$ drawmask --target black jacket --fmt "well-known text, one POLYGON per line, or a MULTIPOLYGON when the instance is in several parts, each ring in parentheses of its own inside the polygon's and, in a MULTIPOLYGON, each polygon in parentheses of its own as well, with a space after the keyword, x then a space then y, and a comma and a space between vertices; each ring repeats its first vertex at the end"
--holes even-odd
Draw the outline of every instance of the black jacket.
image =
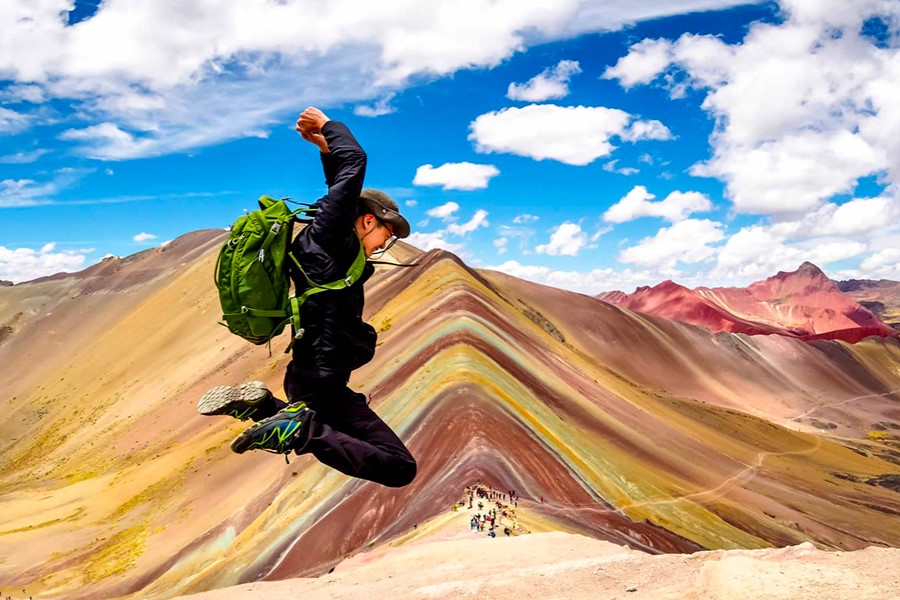
MULTIPOLYGON (((311 281, 324 284, 344 278, 359 252, 360 243, 354 227, 359 195, 362 189, 366 166, 366 154, 346 126, 339 122, 329 121, 321 129, 331 151, 321 155, 328 193, 318 201, 319 209, 313 223, 302 230, 293 241, 291 250, 311 281)), ((364 303, 364 284, 373 273, 374 267, 367 263, 362 276, 351 286, 342 290, 328 290, 309 296, 301 310, 301 324, 305 331, 304 336, 294 343, 292 362, 288 369, 289 377, 314 378, 336 377, 348 379, 351 371, 369 362, 375 353, 376 331, 362 319, 364 303)), ((308 288, 305 278, 294 269, 291 274, 298 295, 308 288)))

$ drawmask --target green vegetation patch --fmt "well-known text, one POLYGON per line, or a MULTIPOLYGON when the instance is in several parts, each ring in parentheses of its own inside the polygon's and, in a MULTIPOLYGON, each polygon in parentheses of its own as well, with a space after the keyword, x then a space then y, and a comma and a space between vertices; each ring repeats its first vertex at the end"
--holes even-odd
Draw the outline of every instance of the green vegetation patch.
POLYGON ((83 571, 85 583, 93 583, 117 575, 124 573, 135 566, 138 559, 145 551, 148 533, 146 523, 141 523, 121 531, 103 541, 101 546, 91 556, 83 571))
POLYGON ((763 419, 738 411, 700 403, 695 401, 672 398, 660 398, 665 402, 669 403, 675 410, 697 423, 701 423, 717 433, 756 450, 774 453, 796 452, 809 448, 810 442, 787 429, 763 419))
POLYGON ((65 517, 50 520, 36 524, 10 530, 0 531, 0 536, 27 531, 30 531, 47 527, 64 522, 71 522, 76 521, 84 515, 85 511, 85 507, 80 507, 69 515, 65 517))
POLYGON ((163 479, 149 486, 118 507, 108 518, 110 520, 117 520, 136 508, 144 504, 148 504, 153 502, 162 503, 168 498, 173 496, 178 489, 184 484, 184 474, 180 472, 163 479))

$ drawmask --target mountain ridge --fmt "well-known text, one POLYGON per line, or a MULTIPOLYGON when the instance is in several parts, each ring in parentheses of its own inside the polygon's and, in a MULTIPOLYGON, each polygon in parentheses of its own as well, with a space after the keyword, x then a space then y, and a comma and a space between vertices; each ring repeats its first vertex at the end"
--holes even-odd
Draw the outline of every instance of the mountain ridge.
POLYGON ((900 512, 900 496, 887 485, 900 474, 896 393, 900 388, 900 342, 880 337, 856 344, 719 333, 627 310, 585 296, 470 267, 453 254, 398 246, 398 257, 417 257, 418 269, 379 268, 367 285, 366 319, 380 332, 376 357, 350 380, 419 457, 420 474, 410 487, 396 490, 346 478, 304 455, 285 463, 264 453, 233 456, 227 444, 246 424, 196 415, 196 400, 211 386, 260 378, 278 394, 286 356, 250 346, 218 326, 217 294, 210 282, 217 247, 213 235, 135 259, 95 281, 74 277, 0 288, 0 324, 19 315, 15 330, 0 347, 0 482, 6 518, 0 552, 15 559, 0 564, 0 586, 33 588, 35 596, 161 598, 255 581, 325 573, 349 555, 404 542, 410 530, 446 512, 464 487, 477 480, 518 490, 540 530, 578 533, 655 553, 794 545, 810 540, 824 548, 860 549, 870 545, 900 545, 900 529, 884 516, 900 512), (880 441, 866 435, 877 426, 887 435, 880 441))
POLYGON ((796 271, 782 272, 744 287, 699 287, 691 289, 669 280, 656 285, 638 287, 632 295, 619 291, 600 293, 598 299, 634 310, 704 327, 714 332, 724 331, 752 335, 780 335, 808 340, 835 339, 855 343, 869 336, 897 336, 897 331, 851 297, 847 295, 814 264, 804 261, 796 271))
POLYGON ((885 279, 877 280, 852 280, 836 282, 841 291, 857 300, 861 304, 885 322, 900 331, 900 282, 885 279))

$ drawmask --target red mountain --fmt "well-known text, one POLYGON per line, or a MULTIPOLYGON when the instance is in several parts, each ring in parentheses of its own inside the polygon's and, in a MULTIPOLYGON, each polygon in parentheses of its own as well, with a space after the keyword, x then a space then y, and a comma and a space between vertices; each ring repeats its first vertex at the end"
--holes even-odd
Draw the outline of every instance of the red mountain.
POLYGON ((863 306, 869 310, 883 321, 896 329, 900 330, 900 282, 882 279, 877 281, 869 280, 851 280, 835 282, 839 289, 856 300, 863 306))
POLYGON ((805 261, 796 272, 781 272, 765 280, 756 282, 745 288, 687 288, 671 281, 665 281, 653 287, 642 286, 631 295, 616 291, 599 294, 598 299, 632 310, 704 327, 714 332, 722 331, 754 335, 763 334, 776 334, 805 339, 836 339, 853 343, 871 335, 887 337, 898 335, 896 330, 885 323, 854 299, 844 293, 815 265, 805 261))

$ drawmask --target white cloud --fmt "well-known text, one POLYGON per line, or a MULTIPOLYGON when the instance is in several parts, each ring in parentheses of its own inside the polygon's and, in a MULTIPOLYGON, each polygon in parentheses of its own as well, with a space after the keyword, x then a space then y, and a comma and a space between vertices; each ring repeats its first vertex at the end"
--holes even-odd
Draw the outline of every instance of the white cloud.
POLYGON ((7 280, 18 283, 61 272, 73 272, 84 268, 86 258, 85 255, 94 249, 55 252, 55 243, 46 243, 39 251, 29 248, 8 248, 0 245, 0 280, 7 280))
POLYGON ((439 230, 438 232, 428 233, 412 232, 404 241, 423 251, 427 251, 435 249, 441 249, 453 252, 457 252, 462 248, 462 244, 449 242, 444 238, 445 232, 439 230))
POLYGON ((865 277, 877 279, 882 278, 887 278, 896 279, 900 278, 900 248, 887 248, 871 255, 861 262, 860 268, 865 277))
POLYGON ((798 242, 790 242, 772 228, 761 225, 753 225, 742 229, 730 237, 718 253, 717 264, 710 275, 715 278, 726 277, 753 280, 771 276, 778 271, 795 270, 803 261, 809 261, 823 268, 830 263, 860 256, 867 250, 867 243, 850 241, 829 241, 819 238, 798 242))
POLYGON ((628 176, 636 174, 640 172, 639 169, 631 167, 625 167, 617 168, 618 159, 615 159, 603 164, 603 169, 604 171, 616 173, 628 176))
POLYGON ((499 174, 499 170, 492 165, 475 164, 467 162, 459 163, 446 163, 436 168, 429 163, 418 167, 413 181, 413 185, 428 186, 440 185, 445 190, 461 190, 466 191, 486 188, 491 178, 499 174))
POLYGON ((829 201, 799 217, 781 216, 746 226, 730 237, 719 251, 716 266, 709 274, 710 278, 750 281, 770 276, 779 270, 793 270, 804 261, 810 261, 824 269, 830 263, 852 259, 861 261, 858 269, 844 267, 839 273, 845 277, 891 277, 891 269, 882 270, 879 257, 883 251, 891 257, 891 250, 900 246, 900 206, 897 201, 896 188, 890 187, 882 197, 852 199, 840 205, 829 201))
POLYGON ((781 237, 805 238, 823 236, 867 236, 875 232, 895 225, 900 219, 900 205, 896 197, 884 196, 876 198, 859 198, 850 200, 840 205, 828 201, 797 219, 788 219, 776 220, 770 228, 773 233, 781 237))
POLYGON ((852 189, 858 178, 878 170, 879 161, 872 149, 857 135, 842 130, 828 133, 804 131, 750 147, 741 145, 742 153, 737 155, 737 146, 719 146, 711 160, 692 169, 692 175, 722 177, 728 184, 731 197, 738 212, 757 214, 794 214, 815 208, 823 200, 852 189))
POLYGON ((626 130, 621 133, 621 138, 625 141, 634 142, 644 140, 669 140, 673 138, 672 134, 666 126, 657 120, 635 120, 626 130))
POLYGON ((524 213, 517 216, 513 218, 512 222, 516 224, 524 224, 538 221, 539 217, 535 215, 524 213))
POLYGON ((592 32, 617 29, 638 20, 735 5, 740 0, 648 0, 642 3, 565 0, 549 3, 544 0, 394 0, 382 3, 353 0, 337 0, 315 4, 294 0, 232 2, 228 0, 193 0, 188 10, 183 3, 120 0, 100 3, 95 16, 69 27, 67 22, 72 0, 5 0, 0 9, 0 69, 9 94, 34 104, 60 98, 78 104, 69 115, 83 122, 73 128, 82 130, 106 121, 141 142, 132 145, 105 138, 90 140, 70 139, 92 157, 119 159, 182 151, 248 135, 261 135, 299 105, 329 106, 375 102, 372 112, 380 112, 378 99, 424 78, 442 77, 461 69, 491 68, 530 46, 592 32), (314 24, 298 33, 297 23, 314 24))
POLYGON ((438 248, 456 252, 462 248, 462 244, 447 242, 447 236, 463 237, 482 227, 490 226, 487 219, 488 211, 481 209, 477 210, 470 220, 462 224, 456 223, 456 214, 459 209, 459 205, 452 201, 427 211, 428 216, 442 219, 447 223, 446 227, 433 232, 420 232, 412 233, 405 241, 423 250, 438 248))
POLYGON ((805 254, 811 262, 818 264, 827 265, 831 263, 852 258, 857 257, 864 253, 868 248, 867 244, 860 242, 842 241, 819 244, 813 248, 804 249, 805 254))
POLYGON ((123 130, 113 123, 106 122, 80 129, 69 129, 60 134, 59 139, 84 142, 81 152, 85 155, 94 158, 133 158, 156 153, 151 148, 157 143, 151 138, 142 139, 123 130))
POLYGON ((417 206, 418 202, 418 201, 414 199, 409 199, 411 200, 406 200, 403 204, 408 207, 413 207, 417 206))
POLYGON ((447 228, 447 232, 454 235, 463 236, 474 231, 479 228, 489 226, 489 222, 487 220, 488 212, 480 208, 467 223, 461 224, 451 223, 447 228))
POLYGON ((628 269, 621 271, 616 271, 610 268, 604 269, 595 269, 588 271, 569 271, 557 270, 544 266, 526 265, 514 260, 509 260, 499 265, 483 267, 489 269, 499 271, 515 277, 542 284, 591 295, 595 295, 601 292, 615 289, 630 289, 642 285, 654 285, 660 281, 656 274, 646 271, 635 271, 628 269))
POLYGON ((757 260, 762 255, 775 256, 777 249, 783 248, 782 238, 775 235, 765 227, 756 225, 749 227, 745 227, 730 237, 718 254, 718 265, 729 268, 742 267, 757 260))
POLYGON ((670 139, 671 135, 667 128, 659 122, 641 121, 621 110, 602 107, 565 107, 549 104, 534 104, 523 107, 512 107, 479 115, 470 125, 469 139, 475 143, 477 152, 502 152, 531 157, 537 160, 552 159, 572 165, 586 165, 601 157, 609 155, 614 148, 610 138, 618 137, 626 141, 636 141, 642 139, 670 139))
POLYGON ((494 240, 493 244, 496 249, 498 254, 504 254, 507 250, 508 238, 504 237, 501 237, 494 240))
POLYGON ((613 230, 613 227, 598 227, 596 231, 591 235, 590 240, 591 242, 595 242, 603 235, 613 230))
POLYGON ((668 40, 658 40, 646 39, 631 46, 628 54, 622 58, 612 67, 607 68, 601 77, 605 79, 618 79, 623 87, 629 88, 639 84, 645 84, 649 83, 668 67, 673 60, 672 45, 668 40))
POLYGON ((0 107, 0 133, 8 135, 21 132, 29 127, 29 120, 28 116, 6 108, 0 107))
POLYGON ((620 262, 636 264, 647 267, 652 267, 661 272, 673 272, 678 262, 689 264, 706 261, 714 256, 716 250, 709 246, 724 239, 723 224, 707 220, 688 219, 674 223, 671 227, 660 229, 655 236, 642 239, 637 245, 626 248, 621 251, 618 258, 620 262))
POLYGON ((43 88, 37 85, 17 84, 13 84, 0 91, 0 100, 5 100, 11 102, 26 102, 34 104, 42 103, 46 101, 46 96, 43 88))
POLYGON ((45 149, 37 149, 30 151, 22 151, 11 154, 0 156, 0 163, 5 164, 26 164, 35 162, 50 151, 45 149))
POLYGON ((376 117, 394 113, 397 109, 389 105, 397 93, 389 93, 375 101, 375 103, 370 105, 362 104, 355 106, 353 111, 355 115, 367 117, 376 117))
POLYGON ((603 217, 604 221, 614 223, 622 223, 646 216, 655 217, 661 217, 672 222, 682 221, 692 214, 698 212, 708 212, 714 207, 706 195, 691 191, 686 192, 676 191, 670 193, 664 200, 657 202, 650 202, 655 196, 649 193, 644 186, 636 186, 619 201, 604 212, 603 217))
POLYGON ((143 242, 155 239, 159 236, 152 234, 144 232, 140 232, 142 233, 137 234, 133 237, 133 241, 138 242, 143 242))
POLYGON ((575 256, 588 244, 588 239, 586 234, 582 230, 579 224, 571 222, 565 222, 553 230, 549 243, 536 246, 535 251, 540 254, 575 256))
POLYGON ((54 196, 59 192, 74 187, 86 176, 94 172, 94 169, 88 169, 60 168, 53 172, 48 180, 40 181, 29 179, 8 179, 0 181, 0 209, 4 208, 45 205, 54 203, 54 196))
MULTIPOLYGON (((900 45, 878 43, 863 33, 863 23, 876 16, 888 27, 894 42, 900 34, 900 4, 891 0, 781 0, 786 19, 781 23, 755 23, 742 42, 731 45, 711 36, 684 35, 676 41, 645 40, 631 47, 630 53, 604 74, 628 86, 648 83, 665 71, 677 68, 684 74, 683 84, 707 93, 702 106, 716 119, 712 158, 692 169, 694 174, 722 178, 738 212, 762 214, 794 214, 814 209, 835 195, 852 191, 859 178, 876 175, 896 185, 900 180, 900 98, 900 45)), ((682 90, 677 85, 670 90, 677 97, 682 90)))
POLYGON ((36 186, 34 180, 26 179, 14 180, 10 179, 0 181, 0 208, 18 207, 25 206, 33 206, 47 203, 49 201, 42 201, 41 197, 51 195, 55 190, 49 187, 40 186, 36 186))
POLYGON ((579 61, 562 60, 554 68, 548 68, 524 84, 510 83, 507 92, 508 99, 530 102, 542 102, 547 100, 563 98, 569 94, 568 83, 571 77, 581 72, 579 61))
POLYGON ((498 232, 501 237, 515 241, 519 252, 524 255, 531 254, 533 245, 531 241, 537 234, 535 230, 528 226, 517 226, 501 225, 498 232))
POLYGON ((456 202, 450 201, 442 205, 430 209, 425 213, 429 216, 446 220, 450 219, 454 213, 458 211, 460 207, 456 202))

